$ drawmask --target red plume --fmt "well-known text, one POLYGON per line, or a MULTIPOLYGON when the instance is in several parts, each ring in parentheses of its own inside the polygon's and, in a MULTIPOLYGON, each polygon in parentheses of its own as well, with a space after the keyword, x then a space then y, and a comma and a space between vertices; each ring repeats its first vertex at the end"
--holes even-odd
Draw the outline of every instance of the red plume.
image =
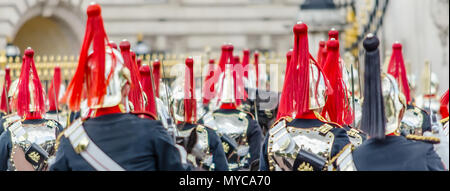
POLYGON ((116 43, 112 41, 108 42, 110 43, 111 48, 118 50, 118 47, 116 43))
MULTIPOLYGON (((301 116, 310 112, 309 107, 310 98, 309 97, 310 85, 309 87, 310 80, 309 78, 310 60, 313 61, 319 70, 319 76, 322 71, 320 66, 315 61, 309 52, 307 31, 307 25, 303 23, 295 25, 293 29, 294 35, 294 47, 291 62, 286 67, 286 73, 278 111, 277 118, 296 114, 296 118, 301 118, 301 116)), ((324 77, 327 88, 327 94, 331 94, 332 90, 327 81, 325 75, 324 77)), ((317 91, 317 83, 314 91, 317 91)))
POLYGON ((256 52, 254 54, 254 64, 256 75, 256 86, 258 90, 259 87, 259 54, 260 53, 256 52))
POLYGON ((388 68, 388 73, 392 75, 397 81, 401 90, 405 96, 408 104, 411 100, 410 92, 410 89, 408 83, 407 74, 402 53, 402 45, 399 43, 394 43, 392 47, 393 47, 393 51, 388 68))
POLYGON ((324 54, 323 53, 325 48, 326 50, 326 42, 324 41, 320 41, 319 44, 319 48, 317 56, 317 61, 319 65, 323 67, 324 65, 324 61, 325 63, 326 58, 324 58, 324 54))
POLYGON ((194 92, 195 92, 194 78, 193 67, 193 59, 191 58, 187 58, 185 62, 186 66, 185 71, 185 78, 184 99, 184 114, 185 114, 184 118, 186 123, 192 123, 196 122, 196 101, 194 92))
POLYGON ((335 30, 337 29, 332 28, 329 32, 328 34, 329 38, 328 40, 331 40, 333 38, 338 41, 339 41, 339 31, 335 30))
POLYGON ((14 101, 17 111, 19 116, 25 116, 26 119, 40 119, 45 112, 45 106, 44 91, 41 83, 38 76, 33 57, 35 52, 30 48, 25 51, 25 55, 23 59, 23 65, 22 63, 21 73, 18 84, 18 90, 17 97, 14 101), (33 112, 30 111, 30 107, 31 99, 33 99, 34 105, 33 112), (34 88, 34 92, 30 92, 30 81, 31 79, 34 88))
POLYGON ((8 100, 6 90, 5 83, 2 89, 0 104, 0 111, 4 112, 5 113, 9 113, 7 105, 8 104, 8 100))
POLYGON ((141 58, 138 58, 136 61, 136 63, 139 69, 142 65, 142 61, 141 58))
POLYGON ((11 68, 7 67, 5 69, 5 76, 6 90, 8 94, 9 90, 11 84, 10 69, 11 68))
POLYGON ((7 66, 7 68, 5 68, 5 79, 2 90, 1 94, 0 105, 0 111, 2 111, 6 113, 9 113, 8 109, 8 105, 6 104, 9 104, 8 95, 9 87, 11 82, 10 77, 10 70, 7 66))
POLYGON ((286 53, 286 68, 285 75, 290 72, 288 70, 289 68, 288 66, 291 62, 293 52, 292 48, 291 50, 286 53))
POLYGON ((219 66, 218 70, 221 72, 225 71, 225 65, 227 61, 228 55, 229 57, 228 50, 229 45, 225 44, 223 46, 222 44, 221 51, 221 55, 219 61, 219 66))
MULTIPOLYGON (((249 65, 249 61, 250 51, 247 49, 246 48, 243 52, 243 56, 242 65, 244 69, 249 65)), ((244 73, 244 77, 248 78, 248 70, 245 70, 244 73)))
MULTIPOLYGON (((82 47, 80 53, 78 66, 74 76, 67 89, 65 96, 64 96, 70 109, 76 111, 80 109, 80 103, 83 96, 83 91, 86 91, 86 95, 88 102, 88 106, 101 105, 103 101, 103 98, 106 93, 107 84, 113 72, 110 73, 107 79, 105 79, 105 41, 109 43, 108 38, 104 29, 103 20, 101 16, 101 7, 97 4, 91 4, 87 9, 87 14, 88 16, 85 34, 82 47), (93 54, 88 57, 88 52, 92 45, 93 54)), ((113 56, 113 65, 110 71, 113 71, 115 66, 115 59, 113 56)))
POLYGON ((205 78, 205 81, 203 89, 203 104, 205 105, 209 104, 211 98, 212 99, 214 97, 215 93, 215 83, 211 83, 210 80, 214 80, 213 77, 215 76, 214 69, 214 63, 215 63, 214 59, 210 59, 208 66, 208 70, 207 74, 205 78), (209 95, 211 92, 212 96, 209 95))
POLYGON ((130 44, 129 42, 124 40, 120 43, 120 47, 121 51, 124 61, 125 66, 130 70, 131 78, 131 82, 132 82, 130 90, 128 97, 129 101, 133 104, 134 108, 134 111, 143 111, 144 109, 144 104, 142 94, 143 90, 140 84, 140 75, 138 71, 137 64, 133 61, 131 52, 130 51, 130 44))
POLYGON ((155 91, 156 97, 160 98, 159 97, 159 92, 160 88, 159 90, 160 80, 160 72, 161 64, 159 60, 155 60, 153 63, 153 77, 155 85, 155 91))
POLYGON ((154 89, 152 79, 150 68, 148 65, 142 65, 139 70, 140 72, 142 82, 141 80, 141 82, 143 90, 146 93, 147 97, 147 104, 145 107, 145 111, 155 116, 157 116, 157 110, 154 91, 156 91, 156 89, 154 89))
POLYGON ((59 94, 61 83, 61 70, 59 66, 56 66, 54 69, 54 75, 49 88, 48 91, 48 97, 49 107, 49 111, 52 111, 59 110, 59 94))
POLYGON ((341 64, 339 60, 340 56, 339 51, 339 44, 338 40, 330 39, 327 44, 328 53, 327 58, 325 62, 324 70, 325 74, 331 85, 333 89, 333 94, 328 96, 324 107, 322 113, 324 115, 327 113, 331 121, 338 123, 340 126, 346 123, 346 119, 352 119, 352 114, 350 106, 348 99, 347 89, 343 80, 342 73, 342 68, 341 64))
POLYGON ((136 56, 135 52, 130 49, 130 54, 132 59, 131 59, 134 64, 136 64, 138 71, 140 66, 137 64, 136 56))
POLYGON ((236 104, 237 106, 241 105, 243 100, 246 101, 248 96, 244 86, 243 72, 244 68, 241 63, 239 57, 240 56, 234 56, 234 60, 233 65, 234 70, 233 74, 235 87, 235 96, 236 104))
MULTIPOLYGON (((226 64, 232 64, 232 66, 234 66, 233 63, 234 63, 233 54, 234 47, 232 44, 222 45, 222 54, 220 59, 219 66, 217 73, 219 74, 224 73, 222 74, 225 74, 225 70, 226 64)), ((218 95, 222 95, 223 83, 221 84, 220 85, 218 95)), ((217 83, 219 80, 220 75, 214 80, 218 80, 214 82, 217 83)), ((224 82, 225 76, 226 75, 223 75, 222 78, 222 82, 224 82)), ((220 96, 219 99, 216 101, 220 102, 220 96)), ((235 82, 234 84, 236 84, 235 82)))
POLYGON ((449 117, 449 111, 448 107, 449 101, 449 90, 447 90, 443 95, 441 98, 440 103, 440 111, 442 118, 446 118, 449 117))

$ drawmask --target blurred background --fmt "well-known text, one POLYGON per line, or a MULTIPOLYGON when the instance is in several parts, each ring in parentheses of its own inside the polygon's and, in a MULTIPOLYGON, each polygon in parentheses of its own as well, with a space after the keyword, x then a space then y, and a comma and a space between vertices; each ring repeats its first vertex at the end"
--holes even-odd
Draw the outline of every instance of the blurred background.
MULTIPOLYGON (((340 31, 341 55, 352 54, 356 61, 360 60, 362 39, 369 32, 376 33, 381 40, 382 60, 389 58, 392 43, 399 40, 402 44, 408 71, 412 76, 416 76, 415 84, 420 87, 420 76, 426 62, 431 63, 431 70, 438 76, 439 82, 438 94, 441 95, 449 86, 449 0, 278 0, 96 0, 101 6, 106 30, 110 39, 118 43, 123 39, 127 39, 132 43, 133 49, 138 55, 166 54, 181 55, 194 55, 210 52, 213 57, 218 58, 220 47, 226 41, 234 44, 236 54, 242 55, 241 49, 247 48, 277 57, 283 57, 293 44, 292 26, 300 20, 306 23, 309 28, 310 51, 313 56, 317 55, 319 40, 326 40, 328 31, 332 28, 340 31)), ((26 47, 32 47, 38 55, 53 55, 55 59, 76 59, 83 37, 86 18, 85 11, 91 0, 0 0, 0 68, 4 69, 5 65, 13 60, 7 60, 21 55, 26 47)), ((70 76, 71 72, 63 74, 70 76)))

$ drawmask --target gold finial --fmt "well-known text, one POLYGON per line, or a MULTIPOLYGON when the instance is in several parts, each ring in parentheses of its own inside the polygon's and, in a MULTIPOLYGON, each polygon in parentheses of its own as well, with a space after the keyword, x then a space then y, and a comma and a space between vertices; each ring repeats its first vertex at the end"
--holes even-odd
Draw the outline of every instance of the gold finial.
POLYGON ((55 59, 56 58, 52 55, 50 55, 49 58, 49 62, 53 63, 55 59))
POLYGON ((42 62, 46 63, 48 60, 48 56, 47 55, 43 55, 42 58, 42 62))
POLYGON ((139 42, 143 41, 143 33, 141 32, 140 31, 137 35, 137 41, 139 42))
POLYGON ((20 63, 21 61, 21 60, 20 56, 16 56, 14 60, 15 63, 20 63))
POLYGON ((7 36, 6 37, 6 41, 8 44, 12 43, 12 41, 11 37, 7 36))

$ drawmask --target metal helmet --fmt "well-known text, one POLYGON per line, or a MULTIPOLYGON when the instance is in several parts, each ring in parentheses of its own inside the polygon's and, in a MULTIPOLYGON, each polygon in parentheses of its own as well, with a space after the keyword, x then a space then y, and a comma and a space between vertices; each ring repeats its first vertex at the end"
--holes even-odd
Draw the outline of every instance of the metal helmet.
POLYGON ((387 135, 393 133, 398 133, 401 121, 407 105, 405 96, 400 92, 396 79, 392 76, 388 74, 382 74, 382 91, 385 113, 386 119, 387 121, 385 134, 387 135))
MULTIPOLYGON (((94 105, 88 106, 92 109, 111 107, 116 106, 120 104, 122 100, 122 89, 127 83, 131 83, 131 75, 129 70, 124 66, 124 62, 120 52, 118 50, 107 47, 105 57, 105 78, 112 73, 109 83, 108 83, 106 95, 104 95, 103 102, 101 105, 94 105), (113 71, 111 71, 113 63, 114 64, 113 57, 115 61, 115 67, 113 71)), ((90 61, 88 59, 88 66, 91 66, 90 69, 93 70, 96 69, 90 65, 90 61)))

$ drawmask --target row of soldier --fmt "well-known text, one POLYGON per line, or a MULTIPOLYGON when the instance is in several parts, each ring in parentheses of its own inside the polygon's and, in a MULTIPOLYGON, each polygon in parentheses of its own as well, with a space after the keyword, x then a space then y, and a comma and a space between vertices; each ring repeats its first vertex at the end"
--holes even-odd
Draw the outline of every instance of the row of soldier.
POLYGON ((142 64, 132 56, 130 43, 124 39, 118 46, 109 40, 103 25, 100 6, 94 3, 88 7, 86 30, 78 64, 74 77, 66 88, 61 81, 61 71, 57 66, 47 94, 42 86, 34 64, 34 52, 30 47, 24 52, 20 78, 11 83, 7 69, 1 97, 0 108, 3 112, 0 133, 0 170, 55 170, 59 171, 80 170, 116 171, 127 170, 213 170, 220 171, 253 170, 314 171, 331 170, 448 170, 448 89, 441 102, 440 113, 420 109, 410 94, 400 43, 394 43, 392 56, 387 71, 383 72, 378 48, 379 42, 376 36, 369 34, 364 41, 365 54, 362 98, 358 100, 349 84, 351 78, 339 53, 339 33, 335 30, 330 30, 328 42, 321 42, 321 47, 316 60, 309 52, 307 24, 300 22, 293 26, 294 40, 293 49, 288 51, 284 84, 281 93, 271 92, 266 96, 261 96, 263 91, 259 84, 258 54, 253 65, 249 63, 250 51, 244 49, 242 63, 238 56, 233 56, 233 44, 222 45, 222 52, 216 68, 213 59, 208 66, 208 73, 200 89, 196 89, 194 78, 194 58, 185 59, 185 71, 171 85, 161 79, 160 62, 156 60, 151 66, 142 64), (269 101, 260 97, 277 98, 277 105, 268 109, 261 108, 261 104, 269 101), (62 110, 63 106, 69 107, 67 111, 62 110))

